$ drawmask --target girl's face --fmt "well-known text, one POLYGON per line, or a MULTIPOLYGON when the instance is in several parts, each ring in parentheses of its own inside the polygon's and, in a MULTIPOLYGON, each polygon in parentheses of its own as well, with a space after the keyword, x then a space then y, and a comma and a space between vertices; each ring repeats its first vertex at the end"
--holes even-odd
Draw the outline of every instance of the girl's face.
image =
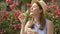
POLYGON ((41 10, 40 10, 38 5, 35 3, 34 3, 30 9, 32 11, 30 12, 32 15, 36 15, 41 13, 41 10))

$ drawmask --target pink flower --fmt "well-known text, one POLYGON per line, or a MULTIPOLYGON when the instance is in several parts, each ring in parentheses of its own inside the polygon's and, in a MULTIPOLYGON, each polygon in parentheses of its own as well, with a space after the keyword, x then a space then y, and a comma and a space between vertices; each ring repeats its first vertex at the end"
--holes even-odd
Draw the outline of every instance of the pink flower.
POLYGON ((56 2, 55 5, 58 5, 58 2, 56 2))
POLYGON ((19 3, 17 1, 15 4, 14 2, 15 6, 19 6, 19 3))
POLYGON ((48 16, 51 16, 51 13, 48 13, 48 16))
POLYGON ((55 2, 57 0, 52 0, 52 2, 55 2))
POLYGON ((31 7, 31 4, 27 3, 26 5, 27 7, 31 7))
POLYGON ((13 5, 10 5, 10 9, 13 10, 15 8, 15 4, 11 4, 13 5))
POLYGON ((11 16, 11 20, 14 20, 14 16, 11 16))
POLYGON ((0 22, 4 19, 0 18, 0 22))
POLYGON ((19 21, 19 18, 17 18, 15 19, 19 21))
POLYGON ((49 2, 48 4, 47 2, 47 6, 50 6, 49 2))
POLYGON ((60 17, 57 15, 53 17, 56 19, 58 19, 60 17))
POLYGON ((60 15, 60 9, 56 10, 59 12, 56 14, 60 15))
POLYGON ((2 18, 7 18, 7 17, 9 14, 5 11, 3 12, 2 13, 2 18))
POLYGON ((19 6, 19 3, 17 1, 15 4, 14 2, 11 6, 10 4, 10 9, 12 10, 17 6, 19 6))
POLYGON ((60 17, 60 9, 58 9, 54 11, 54 13, 55 15, 59 15, 60 17))
POLYGON ((46 9, 48 12, 51 7, 49 3, 48 4, 47 2, 46 9))
POLYGON ((14 12, 15 17, 16 16, 18 16, 22 13, 18 10, 14 12))
POLYGON ((56 15, 58 12, 57 10, 56 10, 52 13, 56 15))
POLYGON ((60 15, 60 12, 58 12, 58 15, 60 15))
POLYGON ((0 32, 0 34, 2 34, 2 32, 0 32))
POLYGON ((19 28, 19 24, 15 24, 13 25, 14 29, 15 29, 19 28))
POLYGON ((9 5, 12 1, 13 0, 6 0, 6 1, 9 5))
POLYGON ((57 6, 56 5, 52 5, 51 8, 56 9, 57 9, 57 6))

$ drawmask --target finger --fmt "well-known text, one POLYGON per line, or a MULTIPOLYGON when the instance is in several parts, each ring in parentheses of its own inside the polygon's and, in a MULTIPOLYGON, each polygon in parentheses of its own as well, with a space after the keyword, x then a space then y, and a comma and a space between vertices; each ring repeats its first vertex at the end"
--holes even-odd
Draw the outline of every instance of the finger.
POLYGON ((18 16, 19 20, 23 18, 23 15, 22 14, 18 16))
POLYGON ((39 34, 36 32, 34 32, 34 34, 39 34))
POLYGON ((32 32, 30 31, 26 32, 29 34, 32 34, 32 32))
POLYGON ((22 15, 20 15, 19 16, 18 15, 19 21, 22 15))

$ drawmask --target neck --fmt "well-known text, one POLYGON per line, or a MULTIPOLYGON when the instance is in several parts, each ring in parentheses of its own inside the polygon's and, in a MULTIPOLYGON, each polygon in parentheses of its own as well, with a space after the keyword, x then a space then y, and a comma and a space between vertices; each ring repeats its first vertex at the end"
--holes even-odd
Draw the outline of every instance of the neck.
POLYGON ((37 24, 40 20, 40 16, 38 16, 41 14, 39 14, 35 16, 34 15, 34 20, 37 24))

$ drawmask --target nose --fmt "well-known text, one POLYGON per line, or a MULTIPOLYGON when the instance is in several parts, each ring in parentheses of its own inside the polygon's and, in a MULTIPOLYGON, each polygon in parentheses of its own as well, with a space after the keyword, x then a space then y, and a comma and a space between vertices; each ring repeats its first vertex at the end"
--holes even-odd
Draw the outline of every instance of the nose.
POLYGON ((30 12, 34 11, 33 10, 32 6, 30 9, 30 12))

